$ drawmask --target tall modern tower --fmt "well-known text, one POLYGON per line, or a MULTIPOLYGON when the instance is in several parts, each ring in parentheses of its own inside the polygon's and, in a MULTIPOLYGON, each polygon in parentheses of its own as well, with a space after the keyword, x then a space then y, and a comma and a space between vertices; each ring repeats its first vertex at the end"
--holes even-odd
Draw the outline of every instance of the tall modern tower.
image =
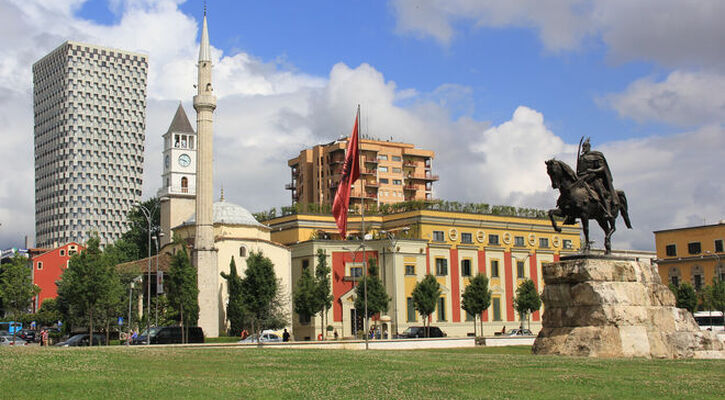
POLYGON ((144 154, 146 91, 148 63, 146 55, 69 41, 61 45, 33 65, 34 106, 36 244, 40 247, 47 247, 72 241, 85 242, 89 232, 97 232, 102 243, 113 243, 126 229, 126 214, 141 197, 144 154))
POLYGON ((216 107, 216 99, 213 94, 212 81, 212 65, 206 14, 206 9, 204 14, 200 44, 198 67, 197 95, 194 96, 193 105, 197 113, 197 132, 198 148, 197 152, 196 193, 196 219, 194 253, 194 262, 198 272, 199 302, 200 311, 198 323, 209 337, 217 337, 219 333, 219 320, 220 312, 218 286, 219 275, 217 261, 217 250, 214 245, 213 213, 213 113, 216 107))

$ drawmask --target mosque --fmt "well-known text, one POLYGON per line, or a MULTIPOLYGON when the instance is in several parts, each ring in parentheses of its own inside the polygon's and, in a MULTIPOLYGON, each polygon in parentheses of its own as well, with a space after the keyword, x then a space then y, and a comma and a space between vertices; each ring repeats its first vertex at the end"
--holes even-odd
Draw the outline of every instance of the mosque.
MULTIPOLYGON (((158 195, 161 200, 161 229, 165 234, 161 239, 162 253, 175 251, 172 239, 176 234, 192 247, 191 258, 198 272, 199 298, 200 313, 198 322, 207 337, 218 337, 220 333, 227 330, 226 307, 228 296, 226 281, 220 274, 230 272, 230 261, 234 258, 239 274, 243 276, 246 266, 246 260, 250 252, 261 252, 274 263, 276 276, 280 281, 284 298, 291 299, 291 252, 289 248, 271 240, 271 229, 257 221, 247 209, 224 199, 223 188, 218 202, 213 202, 213 113, 216 108, 216 99, 213 93, 212 78, 212 62, 207 23, 206 11, 203 20, 198 66, 197 94, 194 98, 193 104, 197 114, 197 126, 194 130, 181 104, 178 108, 167 131, 164 135, 162 185, 158 195)), ((289 301, 288 315, 292 316, 292 305, 289 301)), ((292 330, 291 324, 287 329, 292 330)))

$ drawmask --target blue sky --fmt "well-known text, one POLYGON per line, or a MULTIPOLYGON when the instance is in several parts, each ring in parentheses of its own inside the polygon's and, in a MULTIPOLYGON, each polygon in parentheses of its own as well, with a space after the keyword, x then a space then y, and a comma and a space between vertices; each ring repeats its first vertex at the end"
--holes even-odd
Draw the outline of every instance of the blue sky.
MULTIPOLYGON (((349 134, 356 104, 362 104, 364 130, 374 136, 409 142, 436 152, 434 167, 441 180, 433 188, 435 198, 548 209, 554 206, 558 192, 552 190, 542 162, 552 156, 573 163, 579 137, 586 135, 609 159, 617 188, 627 192, 635 230, 619 230, 614 239, 615 248, 653 249, 653 230, 716 222, 725 217, 725 160, 722 156, 725 139, 725 2, 702 0, 562 0, 553 2, 476 0, 290 1, 209 1, 209 22, 218 108, 215 113, 215 192, 224 184, 226 199, 254 211, 289 205, 291 194, 283 189, 290 176, 286 162, 304 148, 349 134)), ((177 0, 0 0, 0 25, 6 29, 0 47, 0 117, 4 146, 0 147, 0 168, 14 173, 0 175, 0 248, 21 244, 23 236, 34 234, 32 64, 67 39, 147 53, 150 57, 143 197, 154 196, 161 182, 161 139, 180 100, 191 119, 202 2, 177 0)))

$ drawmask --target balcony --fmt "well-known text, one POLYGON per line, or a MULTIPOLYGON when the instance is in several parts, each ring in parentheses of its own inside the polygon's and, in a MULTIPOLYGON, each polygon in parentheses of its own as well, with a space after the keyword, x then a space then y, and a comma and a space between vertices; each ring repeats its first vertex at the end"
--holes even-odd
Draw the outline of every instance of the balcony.
POLYGON ((375 175, 376 173, 376 171, 374 170, 366 169, 362 169, 361 172, 362 175, 375 175))
POLYGON ((438 175, 426 174, 425 175, 419 174, 414 175, 410 174, 405 177, 409 180, 430 181, 435 181, 439 180, 439 176, 438 175))
POLYGON ((378 158, 366 158, 364 162, 366 163, 364 164, 373 164, 377 165, 379 163, 377 159, 378 158))
POLYGON ((367 188, 379 188, 379 182, 375 181, 365 181, 363 185, 367 188))
POLYGON ((294 183, 291 183, 285 184, 285 189, 288 190, 296 190, 296 183, 292 182, 294 183))
POLYGON ((416 168, 418 164, 414 162, 410 161, 404 161, 403 166, 405 168, 416 168))
POLYGON ((418 186, 408 184, 410 185, 405 185, 403 189, 406 191, 416 191, 418 190, 418 186))

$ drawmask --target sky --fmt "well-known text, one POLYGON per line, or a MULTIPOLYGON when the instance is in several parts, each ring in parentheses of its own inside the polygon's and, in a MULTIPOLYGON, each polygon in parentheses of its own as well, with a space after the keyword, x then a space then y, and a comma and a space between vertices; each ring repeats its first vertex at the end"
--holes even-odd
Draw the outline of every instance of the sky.
MULTIPOLYGON (((357 104, 361 104, 363 133, 373 137, 407 142, 435 151, 434 172, 441 177, 434 185, 434 197, 450 201, 475 202, 547 209, 554 207, 559 192, 552 189, 543 161, 555 157, 574 165, 578 140, 584 135, 608 158, 616 188, 626 191, 634 230, 626 229, 621 218, 612 242, 615 249, 654 250, 654 230, 716 223, 725 217, 725 26, 725 2, 706 0, 523 0, 502 2, 494 0, 284 1, 207 1, 217 109, 214 115, 215 194, 224 186, 225 198, 254 212, 290 204, 288 159, 296 157, 301 149, 349 135, 357 104)), ((22 246, 26 234, 34 241, 34 171, 32 89, 32 64, 66 40, 73 40, 149 54, 149 69, 143 197, 152 197, 161 186, 162 140, 180 100, 191 120, 203 2, 174 0, 0 0, 0 168, 0 248, 22 246)), ((592 228, 595 248, 603 246, 600 228, 592 228)))

